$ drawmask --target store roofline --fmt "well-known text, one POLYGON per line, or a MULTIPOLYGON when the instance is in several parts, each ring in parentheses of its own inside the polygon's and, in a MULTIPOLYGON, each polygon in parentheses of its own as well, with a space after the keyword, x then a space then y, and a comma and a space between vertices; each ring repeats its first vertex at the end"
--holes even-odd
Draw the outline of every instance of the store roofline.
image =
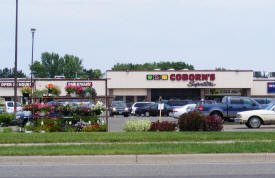
POLYGON ((215 70, 106 70, 106 72, 253 72, 253 70, 227 70, 223 71, 215 70))

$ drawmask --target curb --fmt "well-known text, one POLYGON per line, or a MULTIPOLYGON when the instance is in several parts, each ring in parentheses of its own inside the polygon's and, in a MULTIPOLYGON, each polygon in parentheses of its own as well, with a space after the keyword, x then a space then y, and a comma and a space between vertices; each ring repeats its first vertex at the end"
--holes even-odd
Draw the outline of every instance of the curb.
POLYGON ((59 165, 88 164, 192 164, 215 163, 256 163, 266 163, 275 162, 275 153, 240 153, 236 154, 179 154, 157 155, 99 155, 77 156, 0 156, 0 165, 33 165, 37 164, 54 165, 59 165))

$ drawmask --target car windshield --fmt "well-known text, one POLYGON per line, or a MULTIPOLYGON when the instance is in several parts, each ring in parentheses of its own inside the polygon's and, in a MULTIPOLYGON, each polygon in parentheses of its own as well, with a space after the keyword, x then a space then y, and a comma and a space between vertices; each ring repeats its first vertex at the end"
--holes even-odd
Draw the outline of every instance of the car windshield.
POLYGON ((275 105, 275 103, 272 103, 268 105, 267 106, 265 109, 266 110, 272 110, 275 105))
MULTIPOLYGON (((14 107, 14 106, 13 102, 8 102, 7 105, 9 107, 14 107)), ((17 102, 17 107, 22 107, 21 103, 17 102)))
POLYGON ((117 107, 126 107, 126 104, 123 102, 114 102, 112 105, 112 106, 117 107))

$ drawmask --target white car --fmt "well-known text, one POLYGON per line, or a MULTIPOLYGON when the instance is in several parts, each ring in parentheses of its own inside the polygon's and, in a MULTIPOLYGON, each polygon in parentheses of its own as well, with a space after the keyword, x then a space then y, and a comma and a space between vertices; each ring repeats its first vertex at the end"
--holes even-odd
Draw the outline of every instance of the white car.
POLYGON ((183 114, 187 113, 196 109, 196 104, 188 104, 186 105, 185 105, 181 107, 179 107, 173 108, 173 112, 172 117, 177 118, 178 118, 183 114))
POLYGON ((254 110, 241 112, 237 113, 237 117, 235 118, 235 122, 237 122, 241 124, 245 124, 248 128, 258 128, 262 125, 264 125, 275 124, 275 103, 271 103, 273 104, 269 104, 265 109, 259 110, 254 110))
MULTIPOLYGON (((13 113, 14 111, 14 101, 6 101, 5 104, 5 112, 9 113, 13 113)), ((23 110, 22 106, 18 101, 17 104, 17 110, 18 112, 22 112, 23 110)))
POLYGON ((131 114, 135 115, 135 112, 138 107, 140 107, 149 106, 154 104, 154 102, 137 102, 132 105, 132 109, 131 114))

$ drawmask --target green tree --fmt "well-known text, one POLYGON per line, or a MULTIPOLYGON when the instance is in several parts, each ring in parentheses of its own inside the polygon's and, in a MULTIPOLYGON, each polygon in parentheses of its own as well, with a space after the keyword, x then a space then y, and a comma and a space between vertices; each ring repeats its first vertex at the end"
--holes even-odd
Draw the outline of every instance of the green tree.
POLYGON ((81 61, 78 57, 71 55, 65 55, 63 59, 64 63, 64 74, 66 78, 73 78, 78 77, 82 78, 81 76, 85 75, 84 74, 82 64, 82 59, 81 61))
POLYGON ((49 78, 53 78, 57 75, 61 75, 63 74, 64 60, 62 57, 61 59, 57 53, 52 53, 44 52, 46 53, 42 53, 41 59, 41 63, 43 67, 45 67, 47 74, 49 78))
MULTIPOLYGON (((10 68, 4 68, 2 71, 0 68, 0 78, 14 78, 14 68, 10 69, 12 68, 8 69, 10 68)), ((21 71, 23 70, 17 70, 17 77, 20 78, 26 78, 26 75, 21 71)))
POLYGON ((100 69, 93 69, 95 70, 91 69, 87 70, 88 69, 84 69, 84 73, 86 74, 86 78, 94 79, 98 79, 102 78, 104 74, 102 73, 100 69))
POLYGON ((46 52, 41 54, 41 62, 37 61, 36 60, 32 66, 30 66, 30 67, 33 72, 35 77, 42 78, 53 78, 57 75, 63 75, 67 78, 76 78, 74 77, 85 78, 87 74, 83 71, 82 60, 75 56, 66 54, 64 57, 60 57, 57 53, 50 53, 46 52))
POLYGON ((33 71, 33 76, 36 78, 46 78, 48 77, 48 73, 47 70, 44 65, 42 65, 39 61, 35 61, 31 67, 30 65, 30 70, 33 71))
POLYGON ((184 62, 170 62, 166 61, 168 62, 159 62, 149 63, 139 64, 125 63, 127 64, 119 63, 115 64, 112 68, 112 70, 152 70, 157 69, 166 70, 170 69, 181 70, 183 69, 194 70, 194 66, 192 65, 187 64, 184 62))
POLYGON ((223 71, 228 70, 226 68, 222 67, 216 67, 215 70, 219 71, 223 71))

